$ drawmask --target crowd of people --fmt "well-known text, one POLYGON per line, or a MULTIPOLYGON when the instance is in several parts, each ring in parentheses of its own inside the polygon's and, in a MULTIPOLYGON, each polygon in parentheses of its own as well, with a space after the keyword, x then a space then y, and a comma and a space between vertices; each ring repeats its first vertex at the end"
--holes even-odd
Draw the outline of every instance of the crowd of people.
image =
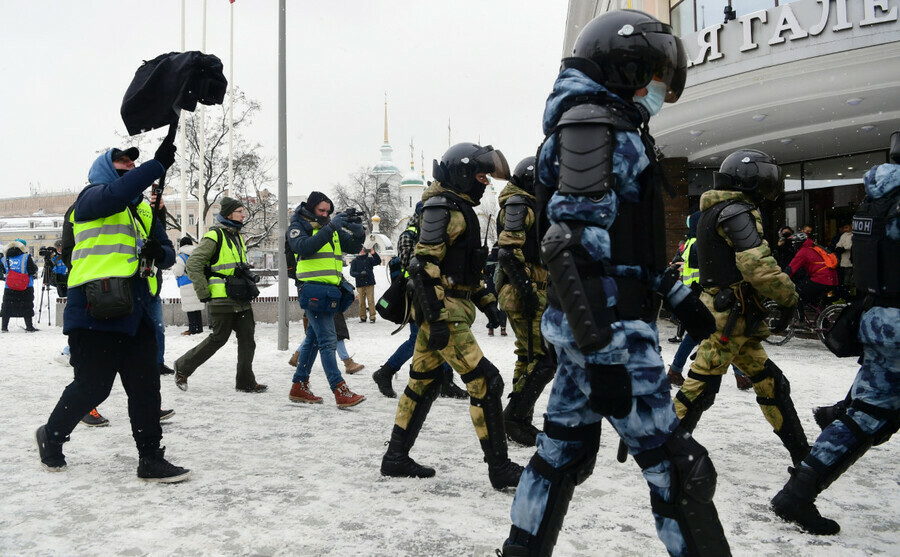
MULTIPOLYGON (((733 364, 739 388, 755 392, 757 404, 793 463, 787 483, 771 502, 773 513, 813 534, 837 534, 839 524, 818 514, 815 498, 872 446, 887 441, 900 427, 900 372, 896 323, 900 322, 900 209, 900 132, 892 137, 891 163, 876 166, 864 176, 867 197, 849 224, 826 247, 817 243, 811 227, 781 229, 775 246, 766 241, 760 204, 783 193, 783 173, 772 156, 754 149, 739 149, 727 156, 688 222, 688 238, 673 264, 665 252, 663 203, 666 181, 648 124, 664 103, 676 103, 684 88, 687 58, 672 28, 639 11, 606 12, 584 27, 556 79, 543 114, 543 144, 511 170, 502 151, 470 142, 453 145, 433 164, 433 178, 399 240, 391 275, 406 309, 398 320, 411 334, 372 376, 380 393, 398 402, 379 470, 386 477, 432 478, 437 472, 410 455, 434 401, 441 395, 469 399, 468 409, 494 489, 515 488, 509 534, 499 551, 505 556, 551 555, 576 487, 594 472, 604 419, 620 439, 620 455, 631 454, 646 480, 657 534, 670 555, 730 555, 730 548, 714 502, 717 477, 711 454, 691 435, 705 411, 713 407, 722 377, 733 364), (845 400, 816 412, 823 433, 811 445, 794 408, 788 374, 767 356, 761 342, 770 334, 761 308, 770 299, 789 312, 801 302, 818 305, 829 292, 853 302, 841 317, 849 334, 835 340, 861 359, 861 368, 845 400), (486 315, 488 330, 512 328, 516 361, 508 390, 500 371, 485 355, 472 328, 477 310, 486 315), (509 181, 500 195, 498 244, 489 249, 475 213, 491 177, 509 181), (662 305, 683 330, 676 359, 667 370, 661 357, 656 322, 662 305), (536 448, 525 467, 509 459, 508 442, 536 448), (392 379, 411 358, 407 383, 398 397, 392 379), (540 428, 534 421, 535 404, 552 382, 540 428), (698 347, 686 375, 687 356, 698 347)), ((62 448, 77 424, 106 400, 117 374, 121 377, 139 457, 137 476, 146 481, 181 482, 191 471, 168 462, 162 445, 160 377, 171 373, 178 388, 187 392, 190 376, 237 334, 236 391, 257 394, 269 391, 254 375, 255 327, 252 301, 258 293, 241 231, 246 215, 241 200, 224 197, 215 225, 196 244, 186 237, 176 251, 157 216, 162 200, 142 197, 174 161, 176 148, 167 137, 150 160, 136 167, 137 148, 105 151, 91 165, 89 183, 70 210, 60 251, 67 264, 65 324, 74 376, 47 421, 35 433, 41 464, 54 472, 67 467, 62 448), (161 270, 174 267, 192 335, 204 331, 200 312, 208 306, 211 334, 167 368, 159 295, 161 270)), ((303 341, 293 354, 290 402, 321 405, 309 383, 314 361, 319 358, 337 407, 350 409, 367 399, 351 389, 336 363, 342 358, 348 376, 363 369, 347 353, 344 313, 358 298, 360 323, 374 323, 381 309, 373 294, 380 254, 365 244, 365 229, 353 212, 338 212, 326 194, 314 190, 294 211, 284 241, 306 327, 303 341), (357 254, 348 269, 356 288, 344 276, 344 254, 357 254)), ((3 332, 12 316, 24 317, 31 331, 36 265, 18 241, 6 249, 3 332)))

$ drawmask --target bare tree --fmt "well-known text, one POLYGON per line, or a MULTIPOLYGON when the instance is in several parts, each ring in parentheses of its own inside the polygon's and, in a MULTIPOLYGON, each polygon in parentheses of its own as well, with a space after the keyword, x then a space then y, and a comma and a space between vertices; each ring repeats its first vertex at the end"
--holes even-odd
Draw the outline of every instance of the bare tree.
POLYGON ((355 208, 363 215, 364 223, 368 230, 377 205, 377 213, 381 220, 379 226, 380 232, 387 235, 391 234, 401 217, 400 203, 392 185, 373 174, 371 167, 365 167, 350 175, 348 184, 335 184, 336 210, 343 210, 351 207, 355 208))
POLYGON ((242 234, 248 249, 260 246, 267 242, 277 226, 277 197, 265 187, 273 181, 269 173, 273 163, 269 160, 261 158, 255 153, 248 153, 242 156, 257 159, 243 162, 243 166, 248 169, 241 182, 236 182, 232 196, 241 200, 244 204, 246 216, 242 230, 242 234))

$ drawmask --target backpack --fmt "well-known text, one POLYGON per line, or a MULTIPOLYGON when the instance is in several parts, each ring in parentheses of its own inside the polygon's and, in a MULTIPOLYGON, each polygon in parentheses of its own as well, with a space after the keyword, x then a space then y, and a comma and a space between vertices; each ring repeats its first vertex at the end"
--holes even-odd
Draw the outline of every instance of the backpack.
POLYGON ((827 251, 820 246, 816 245, 812 249, 818 253, 823 259, 824 266, 830 269, 836 269, 838 265, 838 259, 836 255, 827 251))

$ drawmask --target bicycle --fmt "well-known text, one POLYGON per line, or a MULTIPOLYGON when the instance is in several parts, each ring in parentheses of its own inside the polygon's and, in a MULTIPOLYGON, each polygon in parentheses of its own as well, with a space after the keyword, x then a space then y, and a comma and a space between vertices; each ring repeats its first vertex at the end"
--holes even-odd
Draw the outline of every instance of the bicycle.
MULTIPOLYGON (((811 304, 801 300, 793 311, 793 315, 789 324, 781 333, 773 333, 764 340, 769 344, 780 346, 785 344, 799 332, 815 334, 820 341, 825 343, 825 336, 833 326, 843 310, 849 304, 842 302, 829 303, 827 297, 822 304, 811 304)), ((772 332, 773 321, 780 315, 783 308, 772 300, 767 300, 764 305, 768 316, 763 320, 772 332)))

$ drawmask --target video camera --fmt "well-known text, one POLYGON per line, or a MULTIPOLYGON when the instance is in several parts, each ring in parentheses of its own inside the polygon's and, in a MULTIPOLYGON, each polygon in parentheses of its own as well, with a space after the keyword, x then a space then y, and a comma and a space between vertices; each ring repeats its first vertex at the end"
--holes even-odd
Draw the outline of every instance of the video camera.
POLYGON ((49 246, 44 246, 39 248, 38 254, 48 260, 54 256, 58 254, 58 252, 55 247, 49 246))
POLYGON ((361 224, 363 219, 363 214, 359 210, 354 207, 351 207, 341 212, 345 215, 347 223, 352 223, 361 224))

